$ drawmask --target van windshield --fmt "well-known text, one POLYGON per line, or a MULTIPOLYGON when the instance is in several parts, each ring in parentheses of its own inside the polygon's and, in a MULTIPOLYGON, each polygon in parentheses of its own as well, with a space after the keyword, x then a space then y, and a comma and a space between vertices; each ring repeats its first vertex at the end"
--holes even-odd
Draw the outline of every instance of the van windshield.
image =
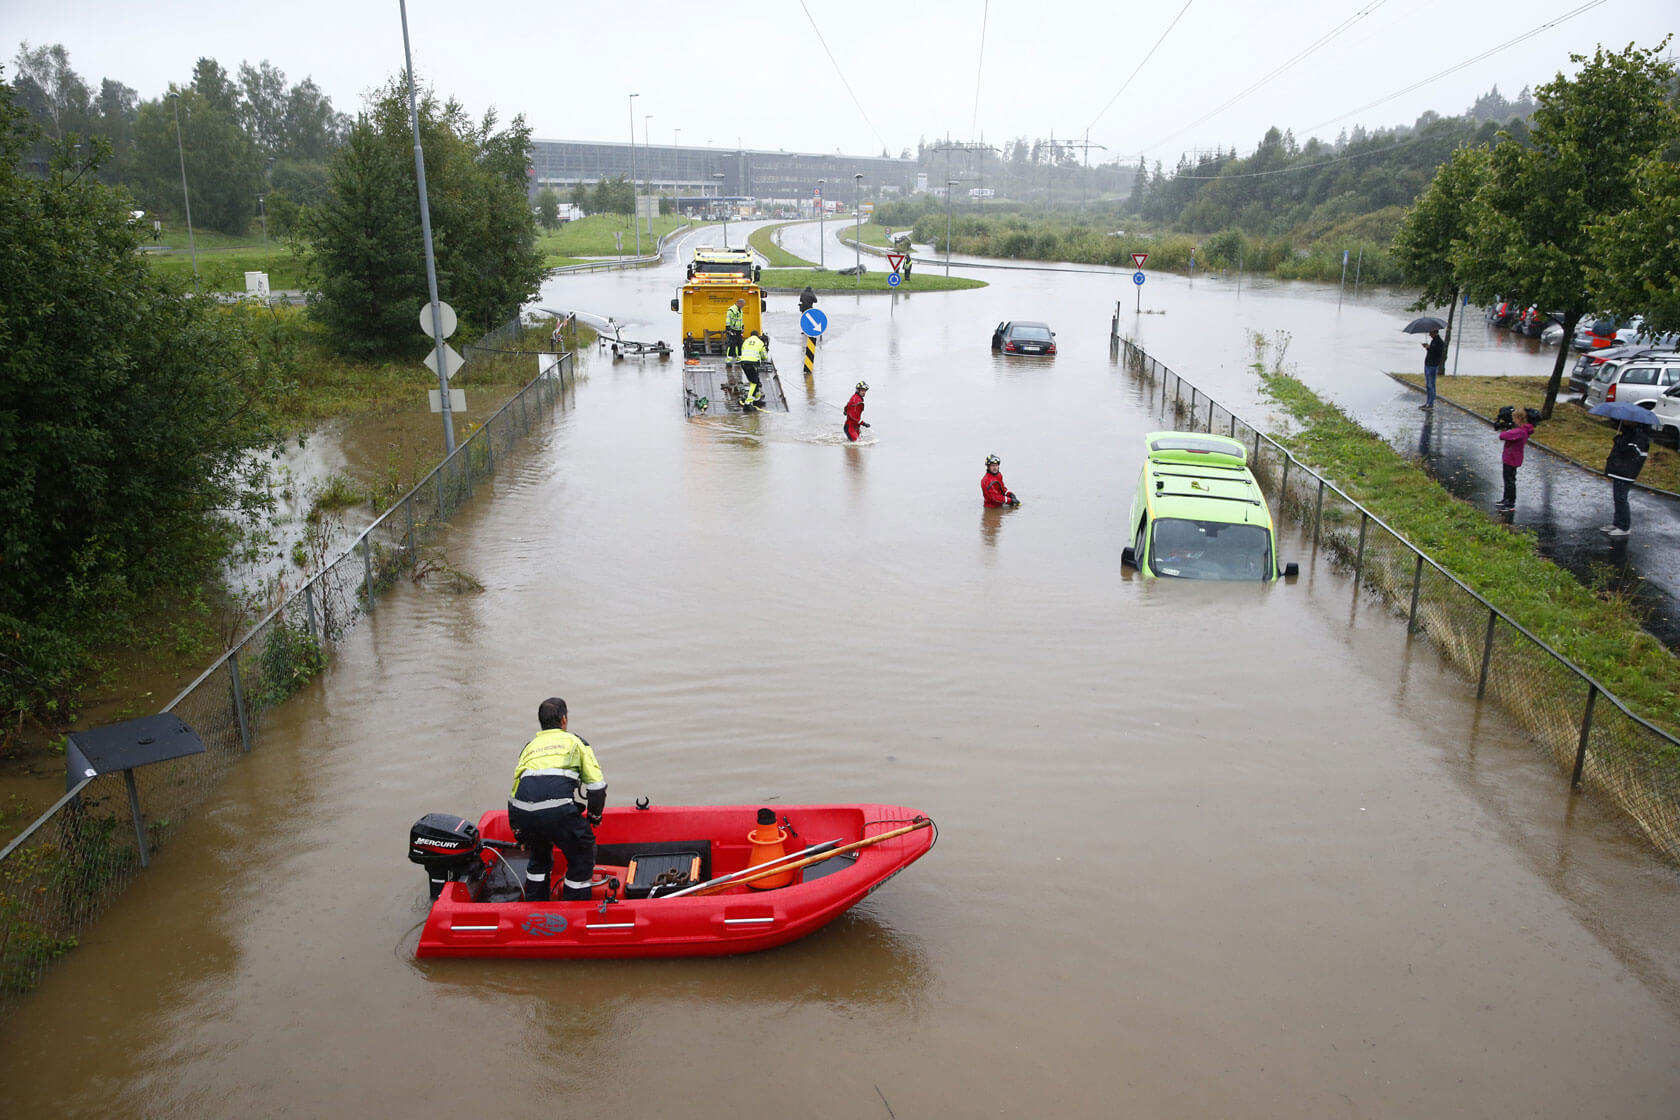
POLYGON ((1148 561, 1156 575, 1196 579, 1227 580, 1265 580, 1273 573, 1270 534, 1264 526, 1161 517, 1154 523, 1148 561))

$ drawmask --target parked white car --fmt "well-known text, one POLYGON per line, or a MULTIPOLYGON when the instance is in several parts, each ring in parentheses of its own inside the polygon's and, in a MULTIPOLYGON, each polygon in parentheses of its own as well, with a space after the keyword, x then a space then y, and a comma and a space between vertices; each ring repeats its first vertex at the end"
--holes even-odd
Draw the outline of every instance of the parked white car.
POLYGON ((1667 390, 1656 399, 1654 412, 1659 422, 1657 438, 1666 442, 1671 446, 1680 447, 1680 385, 1667 390))
POLYGON ((1607 401, 1623 401, 1634 404, 1660 397, 1666 389, 1680 384, 1680 361, 1663 361, 1652 358, 1629 358, 1624 360, 1607 360, 1600 365, 1587 386, 1584 402, 1588 408, 1607 401))

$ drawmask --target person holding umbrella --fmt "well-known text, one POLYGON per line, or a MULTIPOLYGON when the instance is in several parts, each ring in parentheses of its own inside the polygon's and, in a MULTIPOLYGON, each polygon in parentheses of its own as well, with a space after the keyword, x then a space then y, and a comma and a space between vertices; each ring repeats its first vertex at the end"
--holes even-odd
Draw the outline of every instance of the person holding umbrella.
POLYGON ((1607 401, 1593 407, 1588 414, 1605 416, 1618 421, 1605 471, 1612 481, 1613 497, 1613 522, 1600 530, 1612 538, 1627 538, 1631 532, 1631 515, 1628 497, 1632 486, 1648 458, 1651 428, 1658 422, 1651 409, 1655 402, 1643 402, 1639 406, 1623 401, 1607 401))
POLYGON ((1426 410, 1433 409, 1436 397, 1436 379, 1445 358, 1446 344, 1439 331, 1446 327, 1445 321, 1433 316, 1422 316, 1414 320, 1402 329, 1405 333, 1429 333, 1430 341, 1423 344, 1426 350, 1424 368, 1426 401, 1420 408, 1426 410))

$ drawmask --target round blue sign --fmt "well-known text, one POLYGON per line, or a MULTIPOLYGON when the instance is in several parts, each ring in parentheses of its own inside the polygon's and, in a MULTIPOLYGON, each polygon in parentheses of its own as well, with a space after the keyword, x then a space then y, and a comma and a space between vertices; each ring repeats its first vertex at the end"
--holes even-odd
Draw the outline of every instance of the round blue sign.
POLYGON ((1132 279, 1134 285, 1142 286, 1145 282, 1145 274, 1141 270, 1133 274, 1134 275, 1132 279))
POLYGON ((826 313, 816 308, 811 308, 802 314, 800 322, 802 333, 814 338, 822 335, 826 330, 828 323, 826 313))
POLYGON ((887 277, 887 282, 890 287, 897 287, 901 282, 901 277, 898 272, 893 272, 887 277))

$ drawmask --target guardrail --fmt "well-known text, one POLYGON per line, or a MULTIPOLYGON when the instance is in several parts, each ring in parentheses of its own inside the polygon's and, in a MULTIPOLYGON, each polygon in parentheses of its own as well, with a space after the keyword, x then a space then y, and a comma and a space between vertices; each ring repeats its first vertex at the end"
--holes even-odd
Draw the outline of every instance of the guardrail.
POLYGON ((539 374, 333 560, 255 626, 162 710, 179 715, 205 742, 205 752, 137 769, 132 802, 122 772, 83 779, 0 851, 0 1016, 11 1010, 54 961, 74 949, 79 936, 139 873, 141 858, 136 832, 143 832, 152 851, 167 845, 180 823, 259 740, 263 717, 322 670, 332 647, 375 608, 381 594, 424 561, 422 550, 515 446, 554 405, 575 368, 576 354, 536 354, 539 374))
POLYGON ((587 262, 578 265, 558 266, 548 271, 550 275, 585 273, 647 267, 658 264, 663 258, 667 242, 690 229, 690 224, 686 223, 658 238, 653 255, 646 255, 587 262))
POLYGON ((1522 626, 1281 445, 1117 333, 1117 323, 1111 326, 1111 349, 1125 368, 1159 388, 1150 401, 1174 427, 1229 435, 1251 446, 1251 465, 1285 513, 1310 530, 1312 546, 1353 575, 1356 588, 1375 593, 1394 614, 1405 616, 1407 639, 1426 637, 1447 661, 1476 684, 1476 699, 1496 701, 1570 776, 1571 789, 1589 791, 1617 807, 1671 860, 1680 861, 1680 739, 1639 716, 1591 675, 1522 626))

